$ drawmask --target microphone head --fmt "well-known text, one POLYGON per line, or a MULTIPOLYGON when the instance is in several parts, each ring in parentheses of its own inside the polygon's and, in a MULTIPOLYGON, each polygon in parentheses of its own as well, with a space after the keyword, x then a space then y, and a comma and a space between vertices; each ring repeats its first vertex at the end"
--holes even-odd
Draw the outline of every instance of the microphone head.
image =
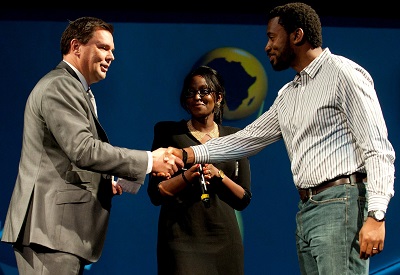
POLYGON ((205 207, 208 208, 210 207, 210 199, 209 194, 202 194, 201 197, 201 199, 205 207))

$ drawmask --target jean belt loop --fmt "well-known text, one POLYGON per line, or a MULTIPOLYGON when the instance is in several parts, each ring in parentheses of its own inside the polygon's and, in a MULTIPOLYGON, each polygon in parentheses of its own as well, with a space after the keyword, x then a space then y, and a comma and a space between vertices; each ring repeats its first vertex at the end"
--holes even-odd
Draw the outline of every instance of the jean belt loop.
POLYGON ((351 174, 349 177, 350 184, 351 186, 355 186, 357 181, 355 177, 352 177, 355 175, 351 174))
POLYGON ((313 192, 311 188, 310 188, 306 191, 308 191, 308 198, 311 199, 312 199, 313 195, 313 192))

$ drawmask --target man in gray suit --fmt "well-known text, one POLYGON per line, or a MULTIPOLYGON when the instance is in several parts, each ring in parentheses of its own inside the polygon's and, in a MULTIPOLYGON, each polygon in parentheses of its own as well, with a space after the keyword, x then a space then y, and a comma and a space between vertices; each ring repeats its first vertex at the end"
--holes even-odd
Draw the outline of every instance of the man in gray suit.
POLYGON ((18 174, 5 222, 2 241, 13 244, 18 268, 20 274, 54 274, 59 275, 82 274, 86 264, 96 262, 101 255, 108 225, 112 196, 122 193, 121 186, 113 184, 111 175, 131 180, 142 185, 149 172, 158 172, 169 177, 184 165, 182 160, 172 155, 163 147, 152 152, 116 147, 109 144, 107 137, 97 118, 95 107, 91 101, 90 85, 104 79, 111 63, 114 59, 113 26, 100 19, 91 17, 83 17, 69 23, 61 38, 61 51, 63 59, 56 68, 44 76, 33 89, 27 101, 24 116, 23 142, 18 174))

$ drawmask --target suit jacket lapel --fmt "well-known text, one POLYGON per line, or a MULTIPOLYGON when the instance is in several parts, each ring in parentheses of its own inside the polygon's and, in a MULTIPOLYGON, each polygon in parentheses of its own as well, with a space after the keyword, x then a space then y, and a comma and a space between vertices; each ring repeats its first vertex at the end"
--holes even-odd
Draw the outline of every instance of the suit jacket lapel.
MULTIPOLYGON (((107 136, 105 131, 101 125, 96 115, 95 114, 94 108, 91 102, 89 97, 86 92, 85 90, 84 92, 84 96, 91 110, 95 123, 99 138, 103 141, 108 142, 109 142, 109 140, 107 136)), ((56 69, 63 69, 67 70, 70 74, 80 82, 78 75, 75 72, 68 64, 63 61, 62 61, 57 65, 56 69)), ((83 90, 83 85, 82 88, 83 90)))

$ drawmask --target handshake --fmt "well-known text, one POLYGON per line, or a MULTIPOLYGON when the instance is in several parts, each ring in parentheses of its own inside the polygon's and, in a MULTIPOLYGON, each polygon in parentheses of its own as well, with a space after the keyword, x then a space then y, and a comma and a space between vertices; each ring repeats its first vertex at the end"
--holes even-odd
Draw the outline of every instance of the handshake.
MULTIPOLYGON (((152 172, 151 170, 153 176, 163 177, 167 179, 171 178, 173 174, 184 167, 188 163, 187 159, 187 155, 183 157, 183 150, 172 147, 166 148, 159 148, 151 152, 153 161, 152 172)), ((120 181, 112 180, 112 190, 114 195, 121 195, 126 189, 122 186, 120 181)), ((184 149, 190 151, 193 156, 193 151, 189 148, 184 149)), ((127 192, 136 193, 137 190, 133 192, 129 191, 127 192)), ((132 187, 127 188, 132 190, 132 187)))
POLYGON ((187 160, 194 160, 193 152, 190 148, 180 149, 173 147, 169 147, 167 148, 159 148, 151 152, 153 160, 152 175, 155 176, 159 176, 164 177, 168 179, 176 172, 184 167, 187 163, 191 163, 187 160))

